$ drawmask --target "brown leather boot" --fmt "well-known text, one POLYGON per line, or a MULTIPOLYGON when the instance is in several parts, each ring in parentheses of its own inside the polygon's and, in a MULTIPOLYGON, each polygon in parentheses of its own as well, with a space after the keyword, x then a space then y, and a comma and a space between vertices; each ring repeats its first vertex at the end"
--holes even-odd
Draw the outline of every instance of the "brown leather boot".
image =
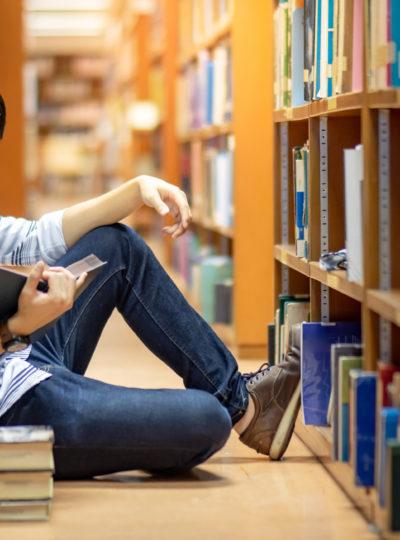
POLYGON ((293 432, 296 419, 300 406, 300 358, 301 324, 293 326, 291 333, 291 343, 289 351, 280 364, 265 368, 261 366, 260 370, 256 373, 248 375, 247 388, 255 406, 255 413, 252 421, 240 437, 241 441, 258 452, 269 456, 274 460, 280 460, 287 448, 293 432))

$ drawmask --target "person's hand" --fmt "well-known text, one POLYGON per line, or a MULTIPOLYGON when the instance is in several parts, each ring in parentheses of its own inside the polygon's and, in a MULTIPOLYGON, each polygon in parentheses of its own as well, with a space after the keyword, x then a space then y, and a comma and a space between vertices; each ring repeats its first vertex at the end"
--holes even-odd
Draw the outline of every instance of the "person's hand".
POLYGON ((81 275, 77 280, 69 271, 64 268, 58 267, 46 267, 43 262, 38 262, 31 271, 24 286, 19 297, 18 310, 16 314, 8 320, 8 327, 11 332, 18 335, 28 335, 56 319, 72 307, 76 289, 82 285, 86 278, 86 273, 81 275), (44 293, 36 289, 40 280, 45 280, 48 284, 48 292, 44 293))
POLYGON ((167 226, 163 228, 164 233, 176 238, 183 234, 187 229, 192 217, 190 208, 185 193, 177 187, 163 180, 151 176, 143 175, 136 178, 138 183, 141 197, 144 204, 155 209, 161 216, 165 216, 170 212, 176 222, 172 226, 167 226))

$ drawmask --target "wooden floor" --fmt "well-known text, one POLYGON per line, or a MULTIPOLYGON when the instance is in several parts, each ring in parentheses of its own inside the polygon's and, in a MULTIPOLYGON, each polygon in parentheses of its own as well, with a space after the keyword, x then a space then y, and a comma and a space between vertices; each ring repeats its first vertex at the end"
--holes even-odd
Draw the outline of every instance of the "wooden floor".
MULTIPOLYGON (((0 539, 5 540, 107 540, 134 539, 159 540, 226 539, 255 540, 296 539, 337 540, 364 540, 376 538, 369 530, 365 522, 339 488, 298 439, 293 438, 285 461, 278 463, 270 462, 267 458, 257 455, 238 441, 237 434, 233 433, 225 448, 206 463, 194 471, 192 477, 184 481, 156 479, 134 471, 87 482, 57 482, 50 522, 43 524, 0 524, 0 539)), ((126 327, 118 314, 111 318, 87 375, 117 384, 146 387, 181 387, 180 379, 150 353, 126 327)), ((246 362, 246 370, 255 366, 255 362, 246 362)))

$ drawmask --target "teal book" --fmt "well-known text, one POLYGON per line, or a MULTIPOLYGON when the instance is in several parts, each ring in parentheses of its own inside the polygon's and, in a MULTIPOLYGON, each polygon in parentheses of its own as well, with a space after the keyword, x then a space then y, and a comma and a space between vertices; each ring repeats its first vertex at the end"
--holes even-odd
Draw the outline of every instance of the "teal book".
POLYGON ((232 261, 231 257, 225 256, 210 256, 212 257, 207 257, 201 262, 200 287, 200 299, 201 311, 204 318, 208 323, 214 323, 215 311, 215 285, 224 281, 232 278, 233 269, 232 268, 232 261))

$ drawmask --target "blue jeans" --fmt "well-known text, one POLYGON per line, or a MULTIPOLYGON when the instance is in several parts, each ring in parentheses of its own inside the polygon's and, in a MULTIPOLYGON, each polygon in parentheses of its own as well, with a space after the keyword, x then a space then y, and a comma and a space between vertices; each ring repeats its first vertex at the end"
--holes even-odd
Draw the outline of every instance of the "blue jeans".
POLYGON ((65 266, 91 253, 109 262, 66 314, 33 347, 28 362, 52 373, 51 377, 28 391, 0 420, 1 425, 30 424, 47 424, 53 427, 55 434, 54 452, 57 478, 82 478, 119 471, 137 469, 169 473, 188 470, 205 460, 225 444, 233 423, 240 419, 247 407, 248 396, 244 380, 232 355, 208 325, 186 301, 140 236, 128 227, 117 224, 95 229, 79 240, 57 264, 65 266), (182 377, 186 390, 147 390, 111 385, 84 376, 104 326, 116 306, 129 326, 150 350, 182 377))

